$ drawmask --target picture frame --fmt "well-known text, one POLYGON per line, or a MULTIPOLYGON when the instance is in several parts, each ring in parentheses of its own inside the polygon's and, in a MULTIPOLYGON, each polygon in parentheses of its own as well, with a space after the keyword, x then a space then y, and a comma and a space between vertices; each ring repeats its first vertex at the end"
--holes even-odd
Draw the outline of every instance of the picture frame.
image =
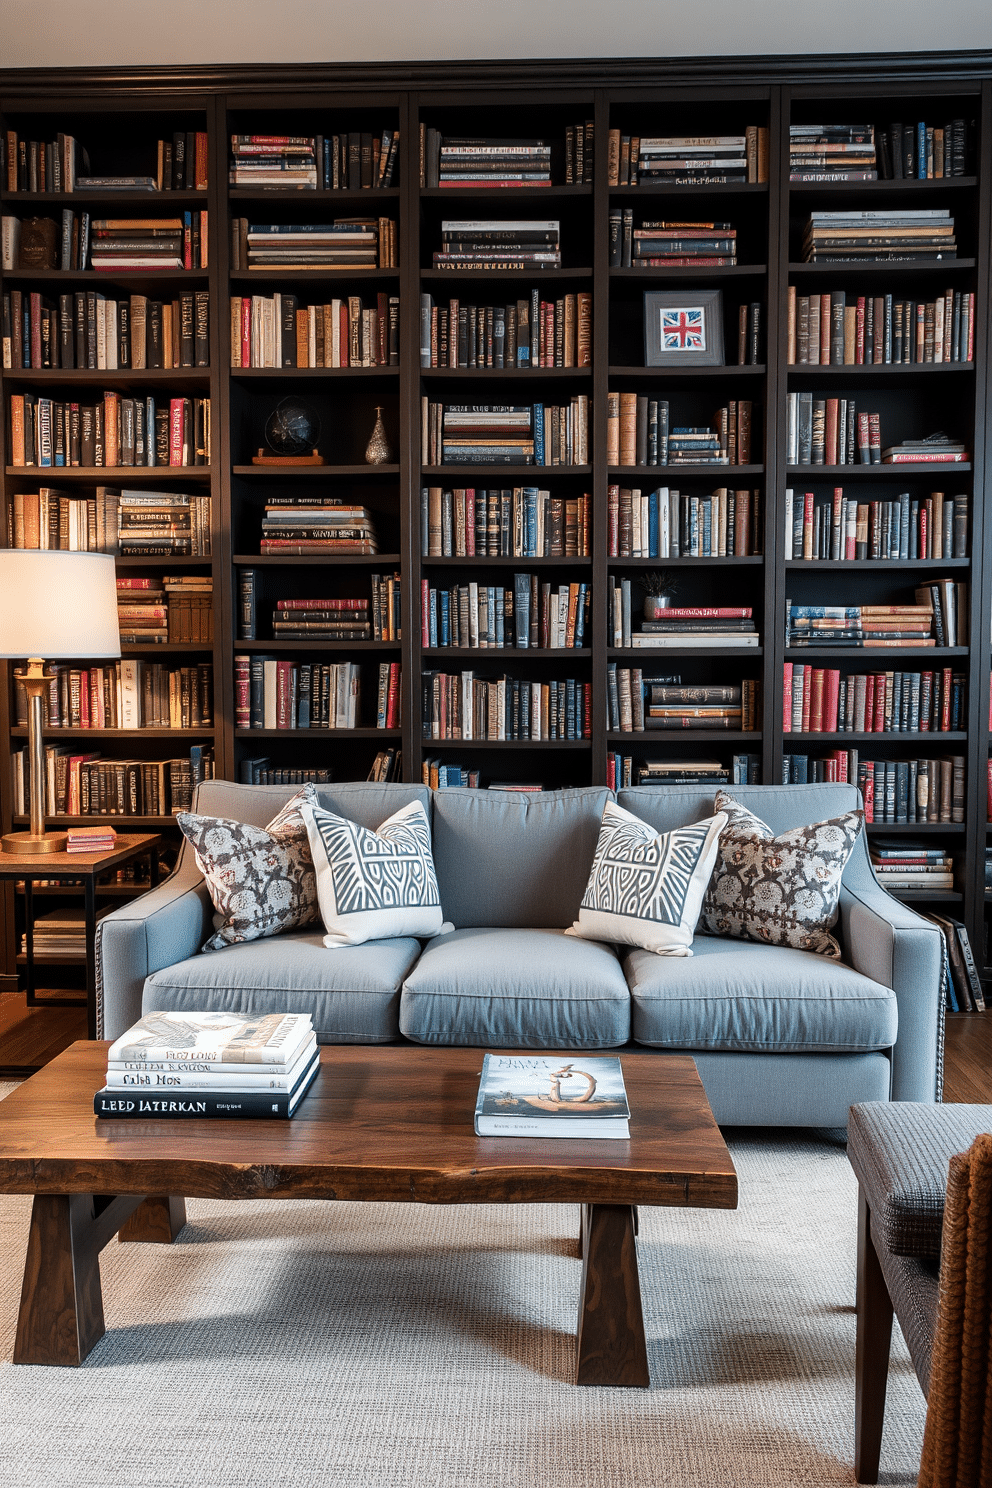
POLYGON ((645 366, 724 366, 724 348, 722 294, 720 289, 645 290, 644 297, 645 366))

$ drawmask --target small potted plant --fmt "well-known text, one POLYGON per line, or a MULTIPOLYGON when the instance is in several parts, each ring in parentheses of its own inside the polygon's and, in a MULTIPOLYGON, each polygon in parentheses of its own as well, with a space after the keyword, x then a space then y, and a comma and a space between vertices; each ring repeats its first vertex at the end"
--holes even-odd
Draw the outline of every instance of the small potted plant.
POLYGON ((644 619, 651 620, 659 618, 662 612, 671 606, 678 592, 678 577, 673 571, 665 569, 647 571, 642 577, 642 582, 646 592, 643 610, 644 619))

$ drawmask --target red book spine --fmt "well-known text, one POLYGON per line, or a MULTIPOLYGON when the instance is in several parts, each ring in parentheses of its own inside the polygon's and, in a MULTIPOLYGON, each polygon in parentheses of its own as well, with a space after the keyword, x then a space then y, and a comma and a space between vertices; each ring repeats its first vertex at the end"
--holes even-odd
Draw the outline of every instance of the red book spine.
POLYGON ((184 464, 183 455, 183 398, 172 398, 170 402, 170 455, 169 462, 170 466, 180 466, 184 464))
POLYGON ((872 761, 867 763, 863 789, 863 794, 866 824, 871 824, 874 820, 874 773, 872 761))
POLYGON ((287 661, 278 661, 276 668, 276 728, 281 729, 288 729, 294 727, 296 721, 290 718, 290 675, 294 664, 287 661))
POLYGON ((950 731, 951 725, 952 668, 943 668, 941 731, 950 731))
POLYGON ((192 213, 185 219, 183 238, 183 268, 190 271, 193 267, 192 238, 192 213))
POLYGON ((241 300, 241 324, 240 328, 241 344, 241 367, 250 368, 252 364, 251 355, 251 298, 245 295, 241 300))
POLYGON ((856 332, 855 359, 856 365, 863 365, 865 352, 865 296, 860 296, 857 301, 856 318, 856 332))
POLYGON ((608 490, 608 557, 618 557, 619 508, 619 485, 609 485, 608 490))
POLYGON ((974 335, 975 313, 975 295, 972 291, 969 295, 967 343, 967 361, 974 361, 974 335))
POLYGON ((583 738, 592 738, 592 683, 583 683, 584 704, 583 727, 583 738))
POLYGON ((41 292, 30 292, 30 365, 33 370, 41 369, 42 365, 41 340, 41 292))
POLYGON ((825 732, 836 732, 838 728, 838 711, 840 670, 829 669, 824 672, 823 709, 823 726, 825 732))
POLYGON ((388 692, 387 697, 386 728, 398 728, 400 724, 400 675, 401 669, 399 663, 390 663, 388 692))
POLYGON ((992 759, 989 759, 987 767, 987 820, 992 823, 992 759))
POLYGON ((80 727, 87 728, 91 726, 90 702, 91 674, 87 669, 80 672, 80 727))
MULTIPOLYGON (((784 662, 783 702, 783 732, 792 732, 793 673, 795 665, 790 662, 784 662)), ((990 716, 992 716, 992 701, 990 701, 990 716)))
POLYGON ((421 639, 423 648, 428 648, 430 644, 429 609, 430 603, 430 585, 428 579, 422 579, 422 616, 421 639))
POLYGON ((555 364, 555 303, 548 301, 545 307, 544 365, 552 369, 555 364))
POLYGON ((875 674, 875 699, 873 732, 884 732, 887 694, 887 677, 883 674, 875 674))
POLYGON ((235 663, 235 726, 240 729, 250 727, 250 658, 238 656, 235 663))
POLYGON ((668 619, 717 618, 725 618, 748 619, 752 617, 753 611, 752 607, 700 607, 666 607, 661 618, 668 619))
POLYGON ((803 559, 813 559, 814 511, 814 493, 804 493, 803 533, 803 559))

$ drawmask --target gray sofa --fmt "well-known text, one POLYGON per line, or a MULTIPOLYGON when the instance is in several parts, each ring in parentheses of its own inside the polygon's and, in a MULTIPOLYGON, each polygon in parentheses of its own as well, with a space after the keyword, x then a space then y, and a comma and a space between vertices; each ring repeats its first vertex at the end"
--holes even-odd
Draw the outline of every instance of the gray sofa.
MULTIPOLYGON (((319 927, 199 955, 212 926, 212 904, 188 844, 167 882, 102 919, 97 930, 98 1027, 102 1037, 115 1038, 145 1011, 192 1008, 311 1011, 321 1043, 379 1043, 396 1041, 495 1048, 605 1049, 627 1046, 693 1054, 718 1121, 725 1124, 843 1127, 851 1103, 892 1099, 931 1102, 938 1098, 942 1018, 940 932, 877 885, 862 834, 844 872, 838 928, 845 964, 809 953, 697 934, 691 958, 666 957, 567 937, 587 881, 608 790, 594 787, 535 794, 350 783, 317 787, 321 804, 372 829, 413 798, 422 800, 432 821, 433 849, 444 915, 456 930, 425 943, 406 937, 327 951, 319 927)), ((854 809, 861 799, 851 785, 735 787, 733 794, 778 832, 854 809)), ((713 788, 689 785, 622 789, 618 803, 664 831, 712 814, 713 788)), ((214 779, 199 785, 195 810, 264 826, 295 788, 251 787, 214 779)))

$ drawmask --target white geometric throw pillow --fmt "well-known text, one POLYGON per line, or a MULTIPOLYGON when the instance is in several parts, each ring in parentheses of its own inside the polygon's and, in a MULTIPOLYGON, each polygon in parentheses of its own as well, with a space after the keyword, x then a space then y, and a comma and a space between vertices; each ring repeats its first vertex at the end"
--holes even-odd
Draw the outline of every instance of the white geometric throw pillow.
POLYGON ((720 833, 727 820, 723 813, 663 834, 616 804, 607 803, 588 884, 580 906, 579 918, 566 933, 584 938, 643 947, 660 955, 689 956, 696 922, 716 855, 720 833))
POLYGON ((443 917, 432 854, 430 825, 422 803, 414 801, 402 808, 373 831, 317 806, 303 807, 302 816, 306 824, 317 880, 318 903, 325 928, 324 945, 330 948, 401 936, 430 937, 442 932, 443 917))

